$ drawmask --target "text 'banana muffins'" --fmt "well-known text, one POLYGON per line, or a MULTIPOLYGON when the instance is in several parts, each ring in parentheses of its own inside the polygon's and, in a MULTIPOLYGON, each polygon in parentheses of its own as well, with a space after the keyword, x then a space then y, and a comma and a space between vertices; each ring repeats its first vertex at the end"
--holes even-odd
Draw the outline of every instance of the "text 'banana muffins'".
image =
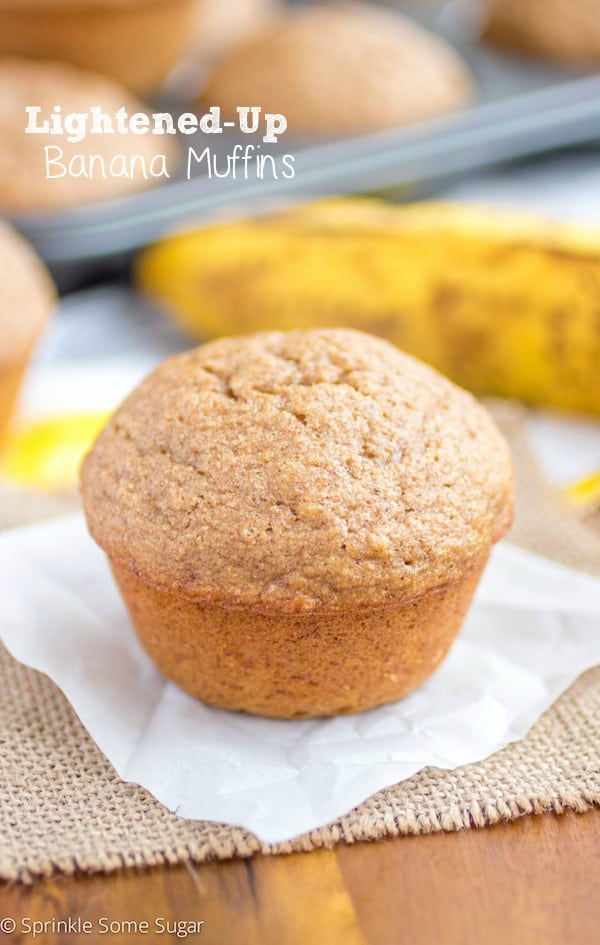
POLYGON ((278 717, 318 716, 357 711, 401 698, 416 687, 441 663, 459 629, 491 547, 506 532, 512 516, 512 477, 508 448, 485 410, 467 393, 386 342, 356 331, 334 329, 267 333, 219 340, 165 361, 127 399, 98 438, 82 469, 83 500, 91 534, 106 552, 141 641, 162 672, 188 692, 215 706, 278 717))

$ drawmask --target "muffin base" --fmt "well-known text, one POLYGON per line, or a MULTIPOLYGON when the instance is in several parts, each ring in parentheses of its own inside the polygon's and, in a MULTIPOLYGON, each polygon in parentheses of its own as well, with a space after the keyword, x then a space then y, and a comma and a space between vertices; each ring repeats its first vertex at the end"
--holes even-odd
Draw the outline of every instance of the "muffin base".
POLYGON ((457 581, 431 589, 420 596, 393 606, 346 613, 274 616, 194 602, 150 585, 129 570, 111 561, 112 569, 141 643, 162 674, 192 696, 219 708, 277 718, 303 718, 353 713, 401 699, 422 684, 441 663, 459 631, 487 559, 487 554, 457 581))
POLYGON ((29 3, 22 7, 19 0, 15 0, 14 7, 0 8, 0 54, 57 60, 113 77, 131 90, 142 93, 152 91, 160 86, 185 50, 193 21, 194 0, 148 0, 144 3, 95 5, 59 4, 35 6, 29 3))
POLYGON ((0 439, 3 438, 14 412, 20 389, 29 359, 29 355, 11 364, 0 364, 0 439))

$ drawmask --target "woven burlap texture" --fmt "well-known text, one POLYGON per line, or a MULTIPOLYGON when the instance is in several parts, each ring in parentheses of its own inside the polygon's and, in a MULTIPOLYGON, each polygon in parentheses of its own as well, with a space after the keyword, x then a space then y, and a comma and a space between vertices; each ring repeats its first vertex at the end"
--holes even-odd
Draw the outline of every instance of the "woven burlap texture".
MULTIPOLYGON (((142 787, 122 782, 92 741, 58 688, 46 677, 19 664, 0 647, 0 877, 25 882, 60 871, 108 872, 127 866, 144 866, 249 856, 258 851, 271 854, 303 851, 386 836, 480 827, 535 812, 574 810, 580 812, 600 802, 600 667, 585 673, 537 722, 526 737, 483 761, 449 772, 430 768, 377 794, 333 824, 285 844, 267 846, 240 828, 179 818, 154 800, 142 787)), ((600 538, 574 519, 554 491, 544 484, 528 450, 520 408, 492 405, 496 416, 512 443, 516 461, 519 496, 515 542, 600 575, 600 538)), ((28 495, 0 491, 0 507, 10 508, 10 521, 32 517, 28 495)), ((53 506, 36 501, 35 516, 51 513, 53 506)))

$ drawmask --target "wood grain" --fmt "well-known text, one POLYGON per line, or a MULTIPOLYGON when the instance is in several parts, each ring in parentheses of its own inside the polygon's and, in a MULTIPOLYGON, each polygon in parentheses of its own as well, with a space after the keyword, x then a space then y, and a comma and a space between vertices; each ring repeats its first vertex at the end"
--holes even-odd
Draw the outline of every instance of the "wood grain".
MULTIPOLYGON (((79 917, 94 924, 93 934, 46 933, 34 939, 40 945, 69 945, 105 943, 120 945, 127 943, 200 942, 206 945, 409 945, 596 945, 600 938, 600 810, 581 815, 527 817, 507 825, 459 833, 394 839, 284 857, 255 857, 250 860, 141 871, 127 871, 111 876, 80 876, 42 881, 30 888, 14 885, 0 888, 0 914, 15 918, 19 927, 24 917, 46 920, 79 917), (157 934, 153 926, 156 916, 168 921, 204 921, 200 934, 182 938, 172 934, 157 934), (126 929, 114 934, 98 935, 100 916, 115 921, 149 921, 150 932, 136 934, 126 929)), ((33 941, 31 934, 0 935, 0 941, 16 945, 33 941)))
POLYGON ((387 841, 357 850, 340 848, 338 854, 343 878, 370 943, 378 945, 399 945, 421 943, 436 945, 597 945, 600 940, 600 810, 583 815, 528 817, 505 825, 453 834, 403 838, 401 842, 387 841))

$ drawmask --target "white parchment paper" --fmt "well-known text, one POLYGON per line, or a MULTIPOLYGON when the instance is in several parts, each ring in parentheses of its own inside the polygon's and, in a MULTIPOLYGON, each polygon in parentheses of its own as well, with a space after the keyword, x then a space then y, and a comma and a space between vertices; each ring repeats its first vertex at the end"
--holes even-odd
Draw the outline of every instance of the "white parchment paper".
POLYGON ((600 582, 505 544, 496 548, 466 623, 447 661, 423 687, 401 703, 338 719, 287 722, 254 718, 208 708, 163 680, 138 644, 102 553, 89 538, 81 514, 0 535, 0 636, 16 659, 50 676, 65 694, 93 738, 124 779, 141 784, 169 808, 186 817, 226 822, 246 827, 266 842, 280 842, 330 822, 381 788, 397 782, 428 766, 451 768, 478 760, 524 735, 533 722, 582 671, 600 662, 600 582))

